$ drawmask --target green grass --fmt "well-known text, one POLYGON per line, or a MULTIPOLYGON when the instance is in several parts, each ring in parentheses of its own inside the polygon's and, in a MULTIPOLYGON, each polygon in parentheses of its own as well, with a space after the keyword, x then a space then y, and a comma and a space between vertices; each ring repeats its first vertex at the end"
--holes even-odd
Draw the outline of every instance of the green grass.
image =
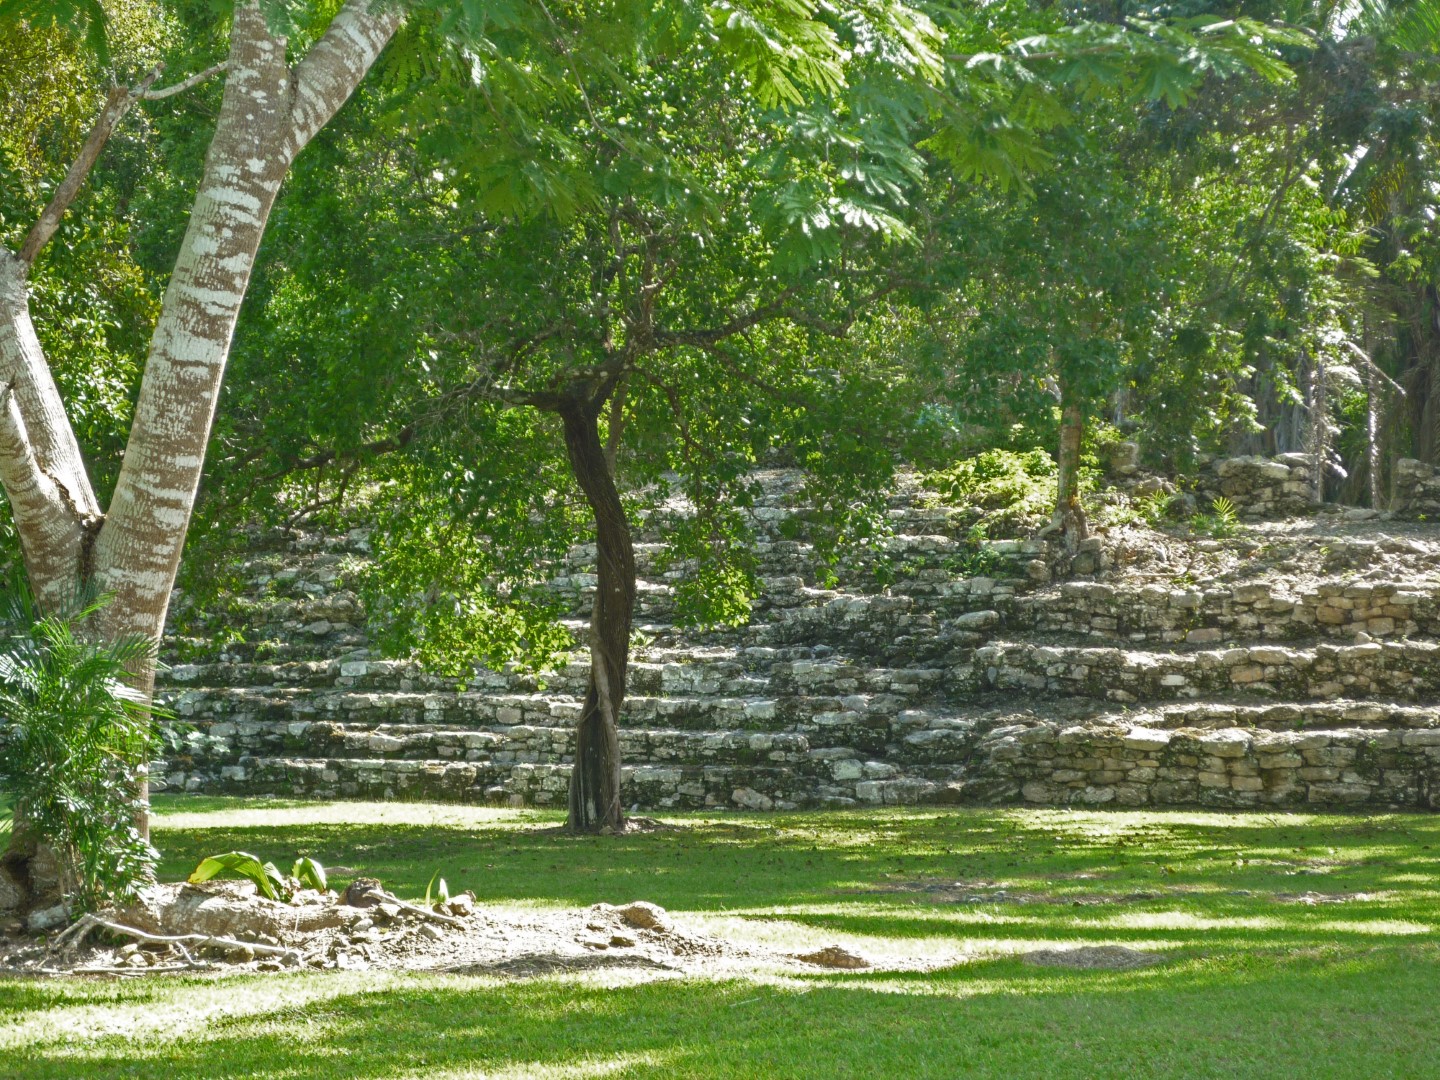
POLYGON ((977 1077, 1440 1077, 1440 911, 1434 860, 1440 853, 1440 818, 962 809, 678 818, 689 830, 581 840, 545 831, 553 815, 456 807, 176 799, 160 801, 156 828, 166 877, 183 877, 204 854, 241 847, 286 865, 299 853, 379 877, 402 894, 419 895, 435 870, 487 902, 521 908, 649 898, 713 934, 787 949, 840 943, 875 959, 925 956, 944 963, 941 970, 644 982, 620 972, 514 980, 436 975, 312 972, 267 977, 155 979, 132 983, 0 981, 0 1075, 22 1077, 894 1076, 977 1077), (1064 971, 1023 966, 1015 954, 1054 944, 1119 943, 1165 952, 1167 964, 1128 972, 1064 971), (1000 886, 1020 902, 956 902, 924 885, 958 882, 970 896, 1000 886), (1343 904, 1287 902, 1303 893, 1350 896, 1343 904))

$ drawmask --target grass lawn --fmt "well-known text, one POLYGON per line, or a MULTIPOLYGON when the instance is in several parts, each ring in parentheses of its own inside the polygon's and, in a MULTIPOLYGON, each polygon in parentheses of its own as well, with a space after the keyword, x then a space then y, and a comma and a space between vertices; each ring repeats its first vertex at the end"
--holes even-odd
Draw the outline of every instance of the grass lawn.
POLYGON ((873 959, 925 956, 944 966, 922 974, 883 971, 739 980, 643 979, 620 971, 523 979, 349 971, 131 981, 0 981, 0 1076, 13 1077, 737 1077, 1440 1077, 1440 816, 1349 816, 939 809, 747 816, 674 816, 689 830, 581 840, 543 831, 555 815, 458 807, 176 798, 159 801, 156 834, 166 878, 183 877, 204 854, 241 847, 286 865, 300 852, 379 877, 401 895, 420 895, 434 871, 488 903, 516 907, 652 900, 706 933, 788 949, 840 944, 873 959), (1124 972, 1059 970, 1022 965, 1015 954, 1040 947, 1102 943, 1165 951, 1166 964, 1124 972))

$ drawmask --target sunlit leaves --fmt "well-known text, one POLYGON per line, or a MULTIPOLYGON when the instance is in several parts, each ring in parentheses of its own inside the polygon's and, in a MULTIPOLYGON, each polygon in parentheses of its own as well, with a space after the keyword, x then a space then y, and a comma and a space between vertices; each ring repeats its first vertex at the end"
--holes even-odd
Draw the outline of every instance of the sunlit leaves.
POLYGON ((103 64, 109 60, 108 18, 104 5, 98 0, 0 0, 0 33, 13 34, 22 26, 44 29, 55 28, 81 39, 103 64))

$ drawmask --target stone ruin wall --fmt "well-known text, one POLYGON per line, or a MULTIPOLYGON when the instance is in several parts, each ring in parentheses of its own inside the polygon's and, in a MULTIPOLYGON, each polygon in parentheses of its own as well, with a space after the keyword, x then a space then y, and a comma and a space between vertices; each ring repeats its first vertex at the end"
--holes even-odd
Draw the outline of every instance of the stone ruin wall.
POLYGON ((1435 467, 1413 459, 1403 459, 1396 464, 1394 472, 1394 494, 1391 507, 1397 517, 1420 521, 1440 521, 1440 476, 1437 476, 1435 467))
MULTIPOLYGON (((991 546, 999 566, 987 576, 961 577, 933 564, 884 592, 814 588, 797 572, 804 546, 775 538, 760 545, 766 588, 752 625, 727 638, 680 640, 636 653, 622 733, 625 800, 642 809, 699 808, 770 809, 950 803, 1311 808, 1435 808, 1440 792, 1440 579, 1357 580, 1356 574, 1383 556, 1425 561, 1440 548, 1411 537, 1327 541, 1328 574, 1317 581, 1136 585, 1115 574, 1105 542, 1092 539, 1069 569, 1082 578, 1051 581, 1054 561, 1038 541, 997 541, 991 546)), ((363 614, 335 568, 364 538, 299 540, 280 559, 291 565, 255 579, 289 597, 254 605, 255 617, 292 652, 262 661, 240 647, 213 663, 175 665, 167 682, 180 721, 154 774, 158 790, 459 801, 564 807, 572 732, 587 669, 578 659, 541 679, 515 671, 482 673, 461 683, 370 655, 359 627, 363 614)), ((1304 463, 1232 458, 1211 470, 1219 491, 1251 511, 1284 512, 1309 489, 1304 463)), ((947 516, 916 511, 905 554, 932 564, 956 552, 964 531, 947 516)), ((642 587, 639 622, 660 625, 672 614, 663 580, 642 587)), ((558 583, 583 617, 592 580, 582 554, 558 583)))

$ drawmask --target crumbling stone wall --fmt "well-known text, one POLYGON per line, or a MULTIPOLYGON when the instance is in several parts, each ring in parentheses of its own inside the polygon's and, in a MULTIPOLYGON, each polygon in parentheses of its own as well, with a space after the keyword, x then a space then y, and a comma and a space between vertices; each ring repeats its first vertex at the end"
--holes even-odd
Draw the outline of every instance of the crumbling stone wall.
POLYGON ((1440 477, 1433 466, 1414 459, 1403 459, 1395 464, 1393 475, 1394 491, 1391 509, 1396 516, 1404 519, 1423 521, 1440 521, 1440 477))
POLYGON ((1020 797, 1031 804, 1202 805, 1225 807, 1386 805, 1435 808, 1440 791, 1440 729, 1374 732, 1365 730, 1273 731, 1233 728, 1167 730, 1136 724, 1128 728, 1048 725, 1018 726, 993 732, 982 746, 982 762, 969 784, 984 784, 991 797, 1020 797))
POLYGON ((1210 463, 1197 479, 1197 493, 1204 509, 1214 500, 1222 496, 1234 504, 1240 516, 1251 518, 1277 517, 1312 512, 1318 505, 1314 493, 1314 476, 1312 458, 1304 453, 1288 453, 1271 458, 1248 456, 1219 459, 1210 463))

